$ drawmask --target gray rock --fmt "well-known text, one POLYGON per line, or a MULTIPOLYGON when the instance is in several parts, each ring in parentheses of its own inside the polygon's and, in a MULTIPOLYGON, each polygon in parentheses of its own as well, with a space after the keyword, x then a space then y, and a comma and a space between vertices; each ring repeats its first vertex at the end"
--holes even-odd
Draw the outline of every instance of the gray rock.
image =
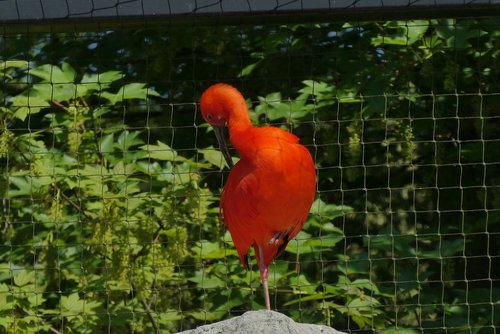
POLYGON ((183 331, 177 334, 213 334, 238 333, 245 334, 249 333, 276 334, 315 334, 319 333, 330 334, 344 334, 334 329, 323 325, 306 324, 296 323, 290 318, 278 312, 263 310, 257 311, 249 311, 240 316, 216 323, 202 326, 192 330, 183 331))

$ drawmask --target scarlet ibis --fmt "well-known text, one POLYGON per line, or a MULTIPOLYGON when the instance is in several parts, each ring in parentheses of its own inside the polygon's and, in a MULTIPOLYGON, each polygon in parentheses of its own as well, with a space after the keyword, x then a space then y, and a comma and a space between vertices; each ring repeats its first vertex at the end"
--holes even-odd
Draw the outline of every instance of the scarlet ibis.
POLYGON ((225 83, 218 83, 209 87, 202 95, 200 103, 202 116, 213 127, 222 153, 231 170, 223 190, 220 202, 220 217, 229 230, 243 266, 248 270, 248 253, 251 246, 254 248, 264 291, 266 309, 271 309, 268 287, 268 267, 273 260, 282 254, 290 240, 295 237, 304 225, 315 196, 316 178, 313 160, 307 148, 299 143, 299 139, 289 132, 272 126, 258 127, 252 126, 244 96, 235 88, 225 83), (228 149, 224 132, 227 124, 230 140, 241 158, 234 166, 228 149))

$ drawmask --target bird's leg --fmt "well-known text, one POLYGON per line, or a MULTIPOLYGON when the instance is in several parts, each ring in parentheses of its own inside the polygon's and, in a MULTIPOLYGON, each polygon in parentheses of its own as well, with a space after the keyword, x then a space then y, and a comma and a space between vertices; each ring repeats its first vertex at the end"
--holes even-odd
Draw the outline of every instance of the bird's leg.
POLYGON ((266 308, 269 310, 271 309, 270 302, 268 283, 268 269, 265 265, 264 255, 264 251, 260 245, 258 245, 259 253, 259 262, 258 260, 261 279, 264 290, 264 295, 266 308))

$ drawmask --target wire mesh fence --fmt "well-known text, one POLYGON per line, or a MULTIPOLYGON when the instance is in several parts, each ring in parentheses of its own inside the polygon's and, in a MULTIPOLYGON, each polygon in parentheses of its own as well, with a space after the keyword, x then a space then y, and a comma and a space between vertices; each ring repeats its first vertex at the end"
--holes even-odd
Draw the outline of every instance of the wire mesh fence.
POLYGON ((479 17, 500 15, 500 2, 496 0, 377 0, 312 0, 308 1, 296 0, 187 0, 181 1, 159 0, 125 0, 103 1, 87 0, 83 1, 63 0, 0 0, 0 21, 7 24, 2 27, 8 31, 23 32, 46 31, 49 26, 51 31, 65 32, 75 29, 80 31, 99 30, 134 26, 138 28, 177 23, 188 24, 204 22, 214 24, 222 22, 234 24, 249 23, 259 24, 272 22, 330 22, 334 20, 348 21, 400 19, 450 17, 479 17))
POLYGON ((220 25, 89 32, 3 34, 0 39, 2 76, 0 155, 1 165, 0 332, 177 332, 263 307, 259 277, 254 261, 249 271, 244 271, 230 237, 218 220, 218 200, 228 172, 211 131, 200 117, 199 96, 211 83, 223 81, 237 86, 246 97, 254 124, 280 126, 298 135, 315 158, 318 181, 316 200, 304 229, 270 268, 271 299, 275 309, 301 322, 322 323, 346 332, 415 333, 494 333, 499 329, 500 159, 498 61, 499 24, 495 18, 238 26, 220 25))

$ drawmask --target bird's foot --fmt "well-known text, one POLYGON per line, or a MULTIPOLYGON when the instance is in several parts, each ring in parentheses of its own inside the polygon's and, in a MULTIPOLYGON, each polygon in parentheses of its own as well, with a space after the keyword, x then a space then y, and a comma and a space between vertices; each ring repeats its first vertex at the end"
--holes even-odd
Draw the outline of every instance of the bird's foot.
POLYGON ((283 238, 287 235, 287 231, 279 231, 274 233, 272 238, 269 240, 268 245, 271 245, 278 246, 284 242, 283 238))

